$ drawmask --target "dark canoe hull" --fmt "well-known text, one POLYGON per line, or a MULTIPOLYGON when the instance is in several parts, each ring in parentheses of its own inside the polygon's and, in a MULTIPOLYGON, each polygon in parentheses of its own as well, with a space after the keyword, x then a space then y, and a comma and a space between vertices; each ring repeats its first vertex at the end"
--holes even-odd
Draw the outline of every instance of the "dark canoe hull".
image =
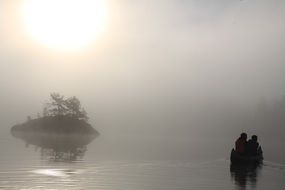
POLYGON ((231 155, 230 159, 232 164, 258 164, 262 162, 263 160, 263 154, 261 153, 260 155, 254 156, 242 156, 237 153, 234 149, 233 150, 232 148, 231 155))

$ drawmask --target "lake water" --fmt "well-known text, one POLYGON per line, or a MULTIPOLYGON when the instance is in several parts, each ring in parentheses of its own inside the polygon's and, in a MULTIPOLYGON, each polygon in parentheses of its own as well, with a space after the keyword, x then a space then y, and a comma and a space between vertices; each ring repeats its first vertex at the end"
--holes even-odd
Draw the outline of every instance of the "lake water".
POLYGON ((237 189, 284 190, 285 184, 285 165, 280 162, 276 151, 276 160, 265 160, 263 165, 256 168, 231 168, 228 158, 231 145, 225 147, 221 146, 222 141, 213 141, 209 142, 171 139, 171 138, 138 137, 134 136, 101 135, 86 146, 82 146, 77 148, 72 148, 65 152, 58 147, 55 148, 47 146, 45 148, 25 143, 24 140, 13 138, 8 131, 7 134, 2 134, 0 140, 0 149, 1 153, 0 166, 0 189, 19 189, 23 190, 46 189, 50 190, 73 189, 118 190, 206 190, 237 189))

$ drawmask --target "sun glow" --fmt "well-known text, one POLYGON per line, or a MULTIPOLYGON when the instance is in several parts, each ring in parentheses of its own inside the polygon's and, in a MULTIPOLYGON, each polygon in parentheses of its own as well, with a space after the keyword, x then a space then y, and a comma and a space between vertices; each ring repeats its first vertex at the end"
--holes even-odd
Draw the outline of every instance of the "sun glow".
POLYGON ((47 46, 52 49, 56 50, 71 51, 83 49, 85 47, 94 42, 103 31, 106 20, 106 12, 107 14, 105 3, 101 0, 25 0, 21 8, 21 16, 26 30, 31 37, 38 42, 47 46))

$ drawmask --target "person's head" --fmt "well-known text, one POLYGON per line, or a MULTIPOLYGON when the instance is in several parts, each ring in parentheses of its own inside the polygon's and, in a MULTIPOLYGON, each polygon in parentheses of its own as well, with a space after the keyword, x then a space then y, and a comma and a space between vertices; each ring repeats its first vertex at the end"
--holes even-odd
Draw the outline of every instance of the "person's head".
POLYGON ((240 138, 246 140, 247 140, 247 134, 245 133, 241 133, 240 138))
POLYGON ((251 139, 256 142, 257 142, 258 137, 256 135, 252 135, 251 139))

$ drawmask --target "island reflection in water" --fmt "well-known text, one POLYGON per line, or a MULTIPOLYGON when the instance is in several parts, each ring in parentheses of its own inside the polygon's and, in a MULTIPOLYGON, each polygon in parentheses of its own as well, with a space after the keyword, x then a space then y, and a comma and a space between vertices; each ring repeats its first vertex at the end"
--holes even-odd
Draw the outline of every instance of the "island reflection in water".
POLYGON ((262 163, 258 164, 231 164, 230 167, 230 171, 232 180, 234 180, 235 184, 238 188, 240 190, 246 190, 249 185, 251 187, 248 189, 255 189, 258 180, 259 174, 261 171, 262 167, 262 163))
POLYGON ((11 132, 12 136, 22 140, 26 143, 26 147, 29 147, 29 145, 34 145, 36 151, 40 151, 41 158, 42 160, 57 161, 61 161, 66 162, 75 161, 83 158, 87 149, 87 145, 93 141, 98 135, 86 135, 78 134, 67 135, 59 134, 61 135, 53 134, 38 133, 24 132, 11 132))

